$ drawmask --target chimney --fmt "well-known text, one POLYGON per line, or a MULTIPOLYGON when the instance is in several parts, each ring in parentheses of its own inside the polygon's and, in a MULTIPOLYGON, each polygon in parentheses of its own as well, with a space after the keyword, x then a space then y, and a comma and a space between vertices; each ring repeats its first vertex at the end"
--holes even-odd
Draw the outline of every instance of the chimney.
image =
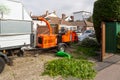
POLYGON ((70 16, 70 17, 72 20, 70 21, 74 22, 74 16, 70 16))
POLYGON ((54 14, 56 14, 56 11, 53 11, 54 14))
POLYGON ((62 24, 62 19, 60 19, 59 22, 59 24, 62 24))
POLYGON ((65 19, 66 17, 66 15, 64 14, 62 14, 62 19, 65 19))
POLYGON ((47 9, 46 14, 46 16, 49 15, 49 11, 47 9))

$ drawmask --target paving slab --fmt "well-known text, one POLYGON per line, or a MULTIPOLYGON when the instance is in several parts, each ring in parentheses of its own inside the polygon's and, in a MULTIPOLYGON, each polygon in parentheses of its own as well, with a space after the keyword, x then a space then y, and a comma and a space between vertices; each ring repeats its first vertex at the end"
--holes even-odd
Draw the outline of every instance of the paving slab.
POLYGON ((114 55, 106 59, 102 62, 96 62, 97 66, 95 67, 98 72, 96 77, 95 80, 120 80, 120 56, 118 55, 114 55))
POLYGON ((113 55, 103 60, 103 62, 96 62, 96 67, 94 68, 98 71, 102 70, 118 62, 119 60, 120 62, 120 55, 113 55))

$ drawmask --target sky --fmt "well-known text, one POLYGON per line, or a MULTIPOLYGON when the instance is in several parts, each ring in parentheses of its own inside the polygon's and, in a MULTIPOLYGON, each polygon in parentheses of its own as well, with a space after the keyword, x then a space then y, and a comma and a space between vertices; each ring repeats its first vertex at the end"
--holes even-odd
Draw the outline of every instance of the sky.
POLYGON ((94 0, 19 0, 21 1, 28 12, 32 12, 32 15, 40 15, 44 14, 47 10, 50 12, 56 11, 56 14, 59 16, 61 16, 62 13, 65 13, 67 15, 71 15, 74 13, 72 12, 83 11, 87 11, 92 13, 93 11, 94 0))

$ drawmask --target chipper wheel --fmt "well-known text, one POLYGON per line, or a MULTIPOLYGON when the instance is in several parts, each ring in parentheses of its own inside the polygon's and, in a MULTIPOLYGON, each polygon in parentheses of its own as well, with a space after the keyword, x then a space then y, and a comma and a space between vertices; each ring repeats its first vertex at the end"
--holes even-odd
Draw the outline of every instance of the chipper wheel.
POLYGON ((58 51, 62 51, 65 52, 66 46, 63 44, 59 44, 58 47, 58 51))

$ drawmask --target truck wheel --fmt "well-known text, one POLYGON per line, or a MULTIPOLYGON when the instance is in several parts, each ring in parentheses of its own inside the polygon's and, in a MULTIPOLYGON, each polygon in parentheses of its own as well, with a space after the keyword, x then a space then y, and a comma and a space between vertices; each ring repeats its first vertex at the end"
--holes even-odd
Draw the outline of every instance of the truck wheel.
POLYGON ((63 45, 58 45, 58 51, 62 51, 65 52, 65 45, 61 44, 63 45))
POLYGON ((0 59, 0 73, 4 70, 5 64, 5 62, 3 58, 1 56, 0 59))

